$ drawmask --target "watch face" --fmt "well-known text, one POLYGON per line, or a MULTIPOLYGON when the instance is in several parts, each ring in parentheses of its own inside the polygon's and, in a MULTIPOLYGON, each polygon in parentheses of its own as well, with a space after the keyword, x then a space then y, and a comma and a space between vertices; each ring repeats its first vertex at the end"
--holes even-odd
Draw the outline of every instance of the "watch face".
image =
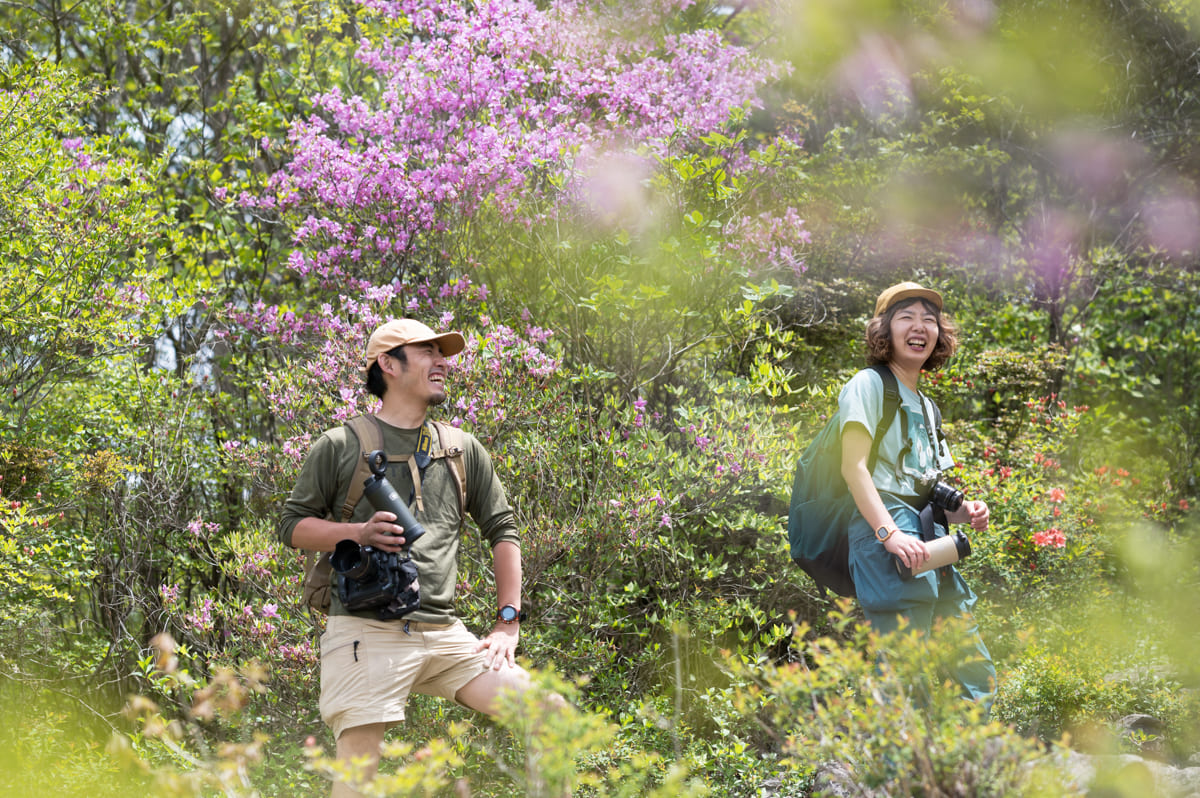
POLYGON ((500 619, 505 622, 514 622, 518 617, 518 612, 514 607, 507 605, 500 609, 499 614, 500 619))

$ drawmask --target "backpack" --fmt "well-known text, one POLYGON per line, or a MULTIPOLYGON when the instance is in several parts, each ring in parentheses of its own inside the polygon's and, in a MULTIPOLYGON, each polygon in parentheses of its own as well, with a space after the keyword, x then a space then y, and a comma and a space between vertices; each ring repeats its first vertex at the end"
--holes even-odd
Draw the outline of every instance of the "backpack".
MULTIPOLYGON (((350 428, 358 442, 361 454, 351 477, 345 501, 341 510, 341 522, 348 522, 362 497, 364 484, 372 475, 367 457, 369 453, 383 448, 382 429, 373 413, 350 418, 344 425, 350 428)), ((461 429, 440 421, 432 421, 438 433, 439 448, 429 452, 430 461, 445 459, 457 488, 460 524, 465 517, 466 505, 466 471, 464 461, 463 434, 461 429)), ((330 605, 332 569, 329 552, 305 551, 305 577, 302 590, 302 603, 314 612, 328 613, 330 605)), ((412 472, 418 512, 423 508, 419 471, 414 454, 394 455, 388 453, 388 462, 407 462, 412 472)))
MULTIPOLYGON (((841 472, 842 450, 838 415, 834 414, 802 454, 796 465, 788 517, 788 534, 791 558, 813 579, 823 592, 827 588, 841 596, 854 597, 856 593, 849 567, 848 525, 856 508, 841 472)), ((879 444, 892 424, 900 405, 899 389, 895 376, 885 364, 870 366, 882 379, 884 390, 882 415, 873 438, 867 464, 869 473, 873 471, 877 461, 879 444)))

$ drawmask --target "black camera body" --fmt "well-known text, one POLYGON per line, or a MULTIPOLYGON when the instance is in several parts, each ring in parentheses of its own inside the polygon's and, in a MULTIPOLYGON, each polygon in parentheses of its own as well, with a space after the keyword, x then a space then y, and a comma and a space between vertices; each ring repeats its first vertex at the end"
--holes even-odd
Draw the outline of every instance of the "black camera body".
POLYGON ((346 609, 352 612, 377 610, 380 620, 389 620, 401 617, 420 608, 419 575, 415 562, 407 555, 407 548, 426 532, 385 477, 387 458, 383 451, 374 451, 366 455, 373 476, 365 480, 363 493, 376 511, 387 511, 396 516, 396 523, 404 529, 406 553, 387 552, 346 539, 338 543, 330 559, 332 568, 342 577, 339 584, 339 598, 346 609))
POLYGON ((930 501, 936 506, 951 512, 958 510, 961 506, 964 500, 964 493, 939 480, 934 485, 930 495, 930 501))
POLYGON ((346 539, 338 543, 330 559, 332 568, 342 576, 339 585, 339 598, 346 609, 351 612, 377 610, 381 621, 398 618, 420 608, 418 571, 415 564, 410 557, 393 552, 387 552, 368 546, 364 547, 352 540, 346 539))
POLYGON ((917 488, 921 495, 927 496, 927 500, 935 506, 945 511, 953 512, 960 508, 965 498, 963 492, 952 487, 940 479, 942 474, 938 473, 930 478, 917 481, 917 488))

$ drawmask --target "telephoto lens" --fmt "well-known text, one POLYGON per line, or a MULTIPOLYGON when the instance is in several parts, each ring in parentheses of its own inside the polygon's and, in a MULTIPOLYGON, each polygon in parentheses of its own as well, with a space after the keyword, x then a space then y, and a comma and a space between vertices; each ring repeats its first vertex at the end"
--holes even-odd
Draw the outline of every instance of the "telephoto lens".
POLYGON ((927 544, 930 558, 912 570, 898 558, 894 558, 897 570, 902 579, 906 581, 931 570, 953 564, 970 555, 971 547, 969 540, 961 531, 953 534, 937 538, 927 544))
POLYGON ((403 537, 409 546, 425 533, 425 531, 384 475, 387 463, 386 454, 381 451, 375 451, 368 455, 373 475, 364 482, 364 494, 375 510, 391 512, 396 518, 395 523, 404 529, 403 537))

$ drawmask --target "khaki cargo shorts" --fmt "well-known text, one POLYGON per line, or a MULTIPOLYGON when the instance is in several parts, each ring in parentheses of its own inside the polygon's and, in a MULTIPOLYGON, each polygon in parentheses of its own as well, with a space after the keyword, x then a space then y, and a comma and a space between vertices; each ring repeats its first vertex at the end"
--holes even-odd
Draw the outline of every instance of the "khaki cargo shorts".
POLYGON ((487 670, 483 653, 473 652, 479 640, 458 620, 446 626, 409 621, 407 634, 404 620, 380 621, 351 616, 330 616, 320 642, 321 664, 320 712, 323 720, 332 729, 335 739, 347 728, 374 723, 399 723, 405 718, 405 705, 410 691, 455 700, 456 693, 469 682, 487 670))

